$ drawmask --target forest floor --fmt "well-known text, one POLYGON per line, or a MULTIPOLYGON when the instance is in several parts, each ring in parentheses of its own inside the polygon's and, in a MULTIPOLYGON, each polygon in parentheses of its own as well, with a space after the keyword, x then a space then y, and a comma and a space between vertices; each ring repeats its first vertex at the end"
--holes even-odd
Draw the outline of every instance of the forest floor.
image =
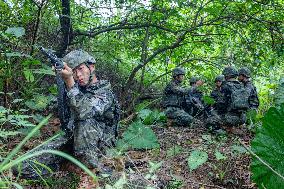
MULTIPOLYGON (((114 170, 111 175, 105 174, 100 174, 98 184, 103 188, 107 184, 115 188, 114 185, 124 185, 123 188, 128 188, 132 189, 139 188, 164 188, 173 189, 184 188, 188 189, 192 188, 196 189, 215 188, 256 188, 251 180, 251 174, 249 170, 249 165, 251 160, 250 156, 240 142, 250 147, 252 135, 247 129, 241 129, 241 132, 237 135, 229 133, 215 134, 211 134, 202 126, 202 122, 197 122, 195 129, 183 127, 166 127, 163 125, 153 125, 152 128, 157 136, 160 144, 160 149, 144 150, 129 150, 120 155, 112 156, 106 156, 101 160, 107 165, 112 164, 114 170), (188 158, 193 150, 200 150, 208 154, 208 160, 196 169, 190 171, 188 164, 188 158)), ((51 188, 62 189, 77 188, 82 172, 76 168, 64 165, 60 172, 55 173, 44 181, 22 181, 26 188, 34 189, 45 188, 51 188)), ((58 130, 59 121, 55 119, 51 121, 49 126, 40 131, 46 135, 34 139, 26 144, 25 151, 33 147, 46 137, 51 135, 58 130)))

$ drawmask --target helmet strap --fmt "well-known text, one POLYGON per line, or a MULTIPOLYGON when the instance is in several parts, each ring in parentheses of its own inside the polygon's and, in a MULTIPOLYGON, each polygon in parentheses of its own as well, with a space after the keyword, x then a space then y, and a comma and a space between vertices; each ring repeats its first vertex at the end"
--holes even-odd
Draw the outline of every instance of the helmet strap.
POLYGON ((92 73, 90 67, 88 63, 85 63, 85 64, 88 68, 90 73, 89 80, 87 84, 88 87, 91 83, 95 75, 95 71, 92 71, 92 73))

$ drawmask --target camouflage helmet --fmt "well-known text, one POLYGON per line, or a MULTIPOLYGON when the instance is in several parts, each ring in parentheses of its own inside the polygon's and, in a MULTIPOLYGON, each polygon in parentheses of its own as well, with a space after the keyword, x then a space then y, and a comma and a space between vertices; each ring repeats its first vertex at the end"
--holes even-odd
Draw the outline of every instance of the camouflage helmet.
POLYGON ((215 78, 215 82, 219 82, 217 81, 223 82, 224 80, 224 75, 219 75, 215 78))
POLYGON ((173 69, 172 73, 173 77, 175 77, 179 75, 185 75, 185 70, 183 68, 177 67, 173 69))
POLYGON ((224 69, 222 73, 225 77, 236 77, 238 74, 238 72, 234 67, 230 66, 225 68, 224 69))
POLYGON ((191 83, 196 83, 198 80, 198 78, 196 77, 191 77, 189 81, 191 83))
POLYGON ((85 51, 81 50, 74 50, 70 52, 65 56, 64 56, 62 60, 67 63, 69 67, 73 69, 83 63, 94 64, 96 63, 96 60, 90 55, 85 51))
POLYGON ((239 69, 238 74, 241 75, 246 76, 244 77, 250 78, 251 73, 249 69, 247 67, 243 67, 239 69))

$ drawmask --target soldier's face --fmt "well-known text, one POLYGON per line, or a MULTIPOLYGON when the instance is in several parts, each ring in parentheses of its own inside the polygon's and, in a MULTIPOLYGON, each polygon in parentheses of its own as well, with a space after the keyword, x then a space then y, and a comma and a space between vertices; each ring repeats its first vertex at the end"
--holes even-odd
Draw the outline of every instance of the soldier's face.
POLYGON ((244 80, 244 76, 243 75, 239 75, 238 78, 239 81, 243 81, 244 80))
POLYGON ((181 82, 182 81, 184 80, 184 75, 178 75, 177 78, 177 80, 181 82))
POLYGON ((196 86, 201 86, 205 83, 201 80, 198 80, 196 83, 196 86))
POLYGON ((88 67, 84 64, 82 64, 80 65, 74 69, 73 70, 73 76, 75 81, 81 86, 86 86, 88 84, 90 75, 90 71, 88 67))
POLYGON ((219 81, 215 82, 215 83, 217 87, 221 87, 222 83, 222 81, 219 81))

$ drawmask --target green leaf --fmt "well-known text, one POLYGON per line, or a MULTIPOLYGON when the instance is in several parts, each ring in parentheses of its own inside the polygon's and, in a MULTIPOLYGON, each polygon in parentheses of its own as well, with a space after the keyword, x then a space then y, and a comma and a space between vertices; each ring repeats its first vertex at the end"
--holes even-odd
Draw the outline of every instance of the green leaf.
POLYGON ((11 102, 14 103, 22 102, 24 99, 15 99, 11 102))
POLYGON ((192 151, 188 159, 188 164, 190 171, 197 169, 198 167, 205 163, 208 159, 208 154, 205 152, 199 150, 196 150, 192 151))
POLYGON ((8 57, 19 57, 26 56, 24 54, 17 52, 12 52, 8 53, 6 53, 4 54, 8 57))
POLYGON ((133 122, 123 134, 123 141, 121 145, 125 145, 125 143, 129 146, 135 149, 148 149, 159 148, 159 143, 157 138, 151 128, 145 126, 140 122, 133 122))
POLYGON ((35 79, 33 74, 31 70, 26 69, 26 70, 23 71, 25 78, 27 81, 28 82, 33 82, 35 79))
POLYGON ((208 96, 203 96, 202 99, 207 105, 212 105, 216 102, 215 101, 212 97, 208 96))
POLYGON ((29 107, 30 109, 35 110, 41 110, 45 109, 50 102, 51 102, 52 98, 51 96, 46 96, 38 94, 36 95, 35 95, 33 99, 25 102, 25 105, 29 107))
POLYGON ((155 172, 162 166, 163 162, 163 161, 155 163, 156 162, 153 162, 149 161, 149 173, 151 173, 151 174, 155 172))
POLYGON ((218 151, 216 150, 214 154, 217 160, 223 160, 227 159, 227 157, 218 151))
POLYGON ((23 66, 37 65, 41 64, 40 63, 40 61, 35 59, 28 59, 24 61, 21 63, 23 66))
POLYGON ((50 68, 42 68, 40 69, 33 69, 33 73, 47 75, 55 76, 55 72, 50 68))
POLYGON ((201 136, 203 140, 205 140, 207 144, 212 144, 213 143, 213 139, 212 139, 211 135, 203 135, 201 136))
POLYGON ((281 78, 280 82, 278 83, 280 83, 277 88, 275 92, 275 103, 278 105, 282 104, 283 102, 284 104, 284 78, 281 78))
POLYGON ((25 33, 25 29, 22 27, 10 27, 12 28, 8 28, 5 32, 6 33, 11 34, 17 37, 20 37, 24 35, 25 33))
POLYGON ((160 121, 162 122, 166 120, 166 116, 165 116, 164 112, 160 112, 157 110, 153 110, 153 111, 149 109, 143 109, 139 111, 138 116, 141 120, 142 120, 143 124, 147 125, 151 125, 155 123, 160 121))
POLYGON ((174 146, 167 150, 167 157, 173 157, 181 153, 183 148, 181 146, 175 145, 174 146))
MULTIPOLYGON (((284 128, 284 103, 279 107, 273 107, 268 110, 263 119, 263 126, 258 131, 253 141, 251 146, 253 152, 257 155, 265 162, 269 165, 276 171, 283 176, 284 174, 284 128)), ((257 183, 259 188, 267 188, 272 189, 283 188, 284 184, 284 180, 273 172, 260 162, 257 158, 253 158, 252 164, 251 165, 251 169, 253 173, 253 180, 257 183)))
POLYGON ((247 152, 245 148, 242 146, 236 145, 235 145, 231 146, 231 148, 232 152, 238 154, 242 154, 247 152))
POLYGON ((122 175, 118 181, 112 186, 112 189, 123 189, 125 184, 127 184, 127 179, 125 174, 122 174, 122 175))
POLYGON ((141 109, 143 110, 139 111, 138 116, 139 117, 143 120, 147 118, 152 112, 150 109, 141 109))
POLYGON ((0 129, 0 138, 6 138, 10 136, 14 136, 18 134, 20 134, 20 132, 16 131, 7 131, 3 129, 0 129))

